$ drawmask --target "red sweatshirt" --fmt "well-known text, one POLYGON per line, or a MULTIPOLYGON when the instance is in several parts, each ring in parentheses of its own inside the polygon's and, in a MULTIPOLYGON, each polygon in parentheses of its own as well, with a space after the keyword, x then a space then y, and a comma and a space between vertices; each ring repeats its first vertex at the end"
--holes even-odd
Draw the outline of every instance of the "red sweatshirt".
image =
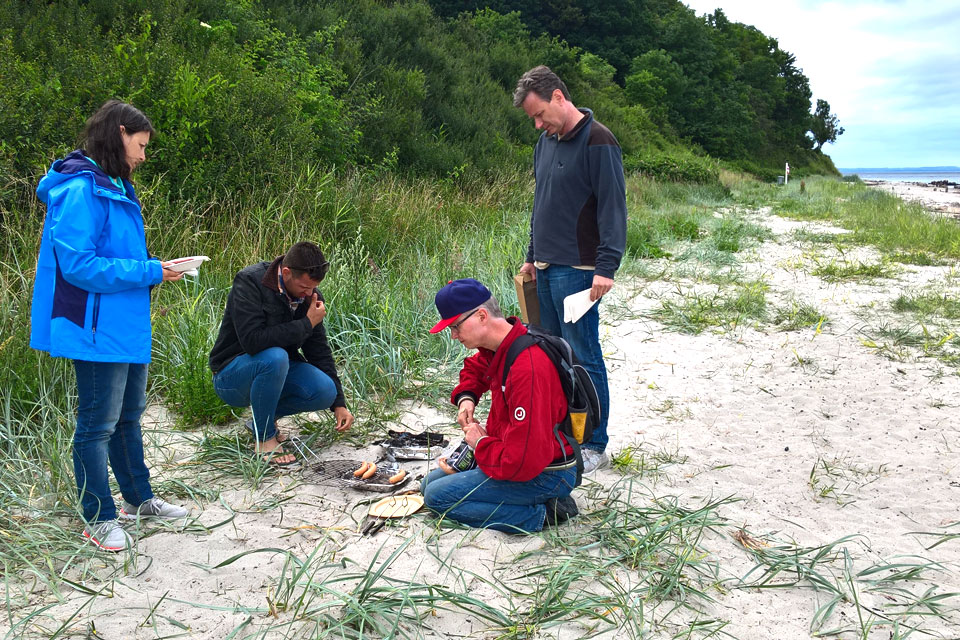
MULTIPOLYGON (((474 355, 466 359, 460 374, 460 382, 453 390, 451 399, 454 404, 468 396, 477 401, 488 389, 491 393, 491 404, 485 428, 488 435, 478 442, 475 453, 479 468, 493 479, 523 482, 536 477, 552 462, 563 457, 564 453, 554 434, 554 426, 566 417, 567 402, 555 367, 538 345, 523 350, 510 369, 505 392, 500 389, 506 353, 513 341, 528 330, 516 317, 510 317, 513 328, 495 352, 482 348, 474 355)), ((569 445, 565 445, 567 455, 573 454, 569 445)))

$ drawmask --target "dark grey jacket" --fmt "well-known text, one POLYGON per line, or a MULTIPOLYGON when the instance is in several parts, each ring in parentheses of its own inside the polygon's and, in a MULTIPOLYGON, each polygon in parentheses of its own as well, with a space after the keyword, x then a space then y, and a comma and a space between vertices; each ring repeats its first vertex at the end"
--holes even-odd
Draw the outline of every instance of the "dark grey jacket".
POLYGON ((625 249, 626 239, 627 213, 621 151, 618 142, 609 129, 595 120, 590 109, 580 109, 586 116, 562 139, 542 133, 534 152, 535 194, 531 225, 531 238, 526 257, 527 262, 537 261, 570 266, 593 266, 597 275, 614 278, 625 249))
MULTIPOLYGON (((346 405, 331 349, 328 343, 323 321, 314 327, 306 316, 307 304, 301 304, 295 312, 291 311, 285 295, 277 286, 277 271, 283 256, 271 262, 262 262, 246 267, 235 276, 217 339, 209 357, 210 368, 216 374, 236 357, 244 353, 254 355, 270 347, 284 347, 292 361, 308 362, 327 374, 336 383, 337 395, 330 409, 346 405)), ((322 301, 319 290, 315 290, 322 301)))

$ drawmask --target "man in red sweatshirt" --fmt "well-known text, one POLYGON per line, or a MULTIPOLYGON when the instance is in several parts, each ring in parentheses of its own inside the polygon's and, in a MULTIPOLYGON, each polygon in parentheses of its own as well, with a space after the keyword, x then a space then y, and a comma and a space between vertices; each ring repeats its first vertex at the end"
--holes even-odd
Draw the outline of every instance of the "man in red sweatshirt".
POLYGON ((464 433, 464 439, 473 450, 478 468, 457 472, 443 457, 424 481, 425 504, 436 513, 469 526, 490 528, 507 532, 536 532, 546 524, 557 524, 577 513, 576 504, 569 495, 576 483, 576 464, 571 448, 557 439, 553 427, 566 416, 567 404, 555 366, 536 344, 520 353, 511 368, 505 384, 501 386, 505 356, 513 341, 528 330, 516 317, 505 318, 489 290, 475 279, 452 281, 437 293, 435 302, 442 319, 431 330, 431 334, 450 328, 451 337, 477 352, 465 360, 459 383, 451 394, 451 402, 458 407, 457 420, 464 433), (485 426, 480 424, 473 415, 480 399, 489 389, 490 405, 485 426))

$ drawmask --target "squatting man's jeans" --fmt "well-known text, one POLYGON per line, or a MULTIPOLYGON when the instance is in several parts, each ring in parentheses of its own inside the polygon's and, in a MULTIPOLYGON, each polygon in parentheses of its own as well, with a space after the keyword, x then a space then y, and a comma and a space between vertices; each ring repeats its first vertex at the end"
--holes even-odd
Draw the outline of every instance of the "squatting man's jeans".
POLYGON ((280 347, 271 347, 254 355, 242 354, 233 359, 226 367, 214 375, 214 391, 225 403, 237 407, 252 406, 255 434, 260 443, 276 436, 276 419, 299 413, 329 409, 337 395, 336 385, 330 377, 315 366, 304 362, 290 361, 288 353, 280 347))

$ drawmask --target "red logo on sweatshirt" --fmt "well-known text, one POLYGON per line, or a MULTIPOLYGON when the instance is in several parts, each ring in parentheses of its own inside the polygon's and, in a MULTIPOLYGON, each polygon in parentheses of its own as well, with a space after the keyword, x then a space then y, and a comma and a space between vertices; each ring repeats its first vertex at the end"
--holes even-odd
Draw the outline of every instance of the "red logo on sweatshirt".
POLYGON ((514 416, 517 421, 521 421, 525 419, 526 415, 526 410, 522 407, 517 407, 514 412, 514 416))

